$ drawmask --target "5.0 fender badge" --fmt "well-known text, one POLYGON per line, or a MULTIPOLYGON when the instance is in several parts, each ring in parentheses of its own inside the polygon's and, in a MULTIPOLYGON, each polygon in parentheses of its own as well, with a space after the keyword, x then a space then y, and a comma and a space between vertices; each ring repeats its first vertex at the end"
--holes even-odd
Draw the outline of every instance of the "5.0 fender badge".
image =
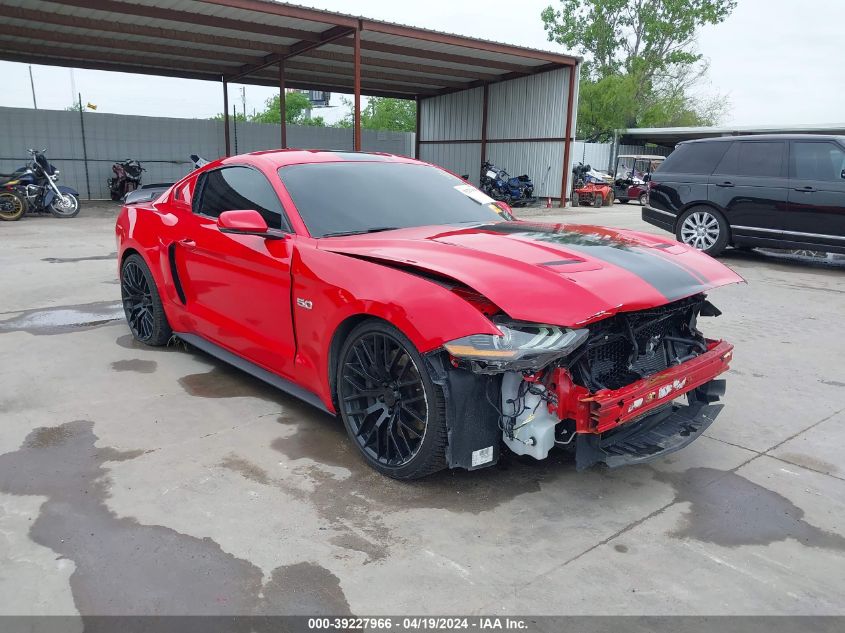
POLYGON ((311 300, 304 299, 300 298, 297 298, 296 301, 297 306, 305 309, 310 310, 313 308, 313 304, 311 300))

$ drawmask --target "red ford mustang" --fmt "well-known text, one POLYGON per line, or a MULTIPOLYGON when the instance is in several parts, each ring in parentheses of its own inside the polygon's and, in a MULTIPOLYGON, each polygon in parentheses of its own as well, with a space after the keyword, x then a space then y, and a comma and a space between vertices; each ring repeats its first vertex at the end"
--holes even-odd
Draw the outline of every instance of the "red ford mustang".
POLYGON ((715 378, 729 367, 732 345, 707 338, 698 330, 697 319, 720 314, 703 292, 742 279, 718 261, 671 240, 646 234, 582 225, 546 224, 519 221, 481 192, 443 169, 403 157, 379 154, 288 150, 255 153, 215 161, 189 174, 152 201, 125 205, 116 222, 122 297, 128 324, 139 342, 164 346, 173 335, 326 411, 340 415, 355 446, 370 466, 394 478, 418 478, 447 466, 474 469, 494 464, 504 449, 543 460, 554 447, 573 452, 578 469, 600 462, 612 466, 645 461, 685 446, 703 432, 719 411, 725 382, 715 378))

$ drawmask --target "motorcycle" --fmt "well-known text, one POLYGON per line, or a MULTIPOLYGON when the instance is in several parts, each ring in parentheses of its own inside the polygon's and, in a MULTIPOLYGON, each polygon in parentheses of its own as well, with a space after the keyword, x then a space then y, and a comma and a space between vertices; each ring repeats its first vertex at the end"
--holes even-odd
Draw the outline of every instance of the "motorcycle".
POLYGON ((495 167, 490 161, 485 161, 481 168, 480 189, 495 200, 502 201, 511 206, 516 207, 523 206, 536 202, 537 198, 533 195, 534 189, 533 183, 528 175, 512 177, 505 170, 495 167))
POLYGON ((60 218, 76 217, 80 210, 79 194, 74 188, 56 185, 60 172, 47 159, 43 150, 27 149, 33 159, 29 164, 15 171, 11 178, 16 181, 14 191, 25 200, 27 211, 37 213, 49 213, 60 218))
POLYGON ((20 219, 25 213, 27 208, 26 201, 15 189, 19 182, 16 174, 0 174, 0 221, 15 221, 20 219))
POLYGON ((146 170, 142 167, 139 161, 132 159, 126 159, 112 164, 112 170, 116 176, 107 180, 111 198, 114 202, 120 200, 128 193, 137 190, 141 185, 141 173, 146 170))

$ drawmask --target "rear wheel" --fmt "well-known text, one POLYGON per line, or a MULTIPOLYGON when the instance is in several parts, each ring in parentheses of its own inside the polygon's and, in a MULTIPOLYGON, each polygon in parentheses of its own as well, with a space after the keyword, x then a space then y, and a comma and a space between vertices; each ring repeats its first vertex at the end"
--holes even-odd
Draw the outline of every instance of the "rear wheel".
POLYGON ((593 200, 593 205, 595 208, 599 208, 603 206, 604 201, 604 197, 600 194, 595 192, 593 200))
POLYGON ((72 194, 66 193, 59 197, 54 197, 49 206, 50 214, 60 218, 70 218, 75 217, 79 213, 81 206, 78 197, 72 194))
POLYGON ((336 379, 339 409, 350 438, 369 465, 383 474, 399 479, 416 479, 432 473, 445 467, 446 428, 445 421, 445 406, 442 394, 432 381, 423 358, 408 338, 391 325, 377 320, 369 320, 356 327, 343 344, 339 355, 336 379))
POLYGON ((121 268, 121 294, 126 320, 134 337, 139 341, 151 346, 164 346, 172 336, 172 331, 166 316, 152 275, 143 259, 137 254, 132 254, 126 258, 121 268))
POLYGON ((641 193, 639 197, 639 202, 641 206, 646 206, 648 201, 648 194, 646 193, 641 193))
POLYGON ((26 204, 22 197, 12 191, 2 191, 0 194, 0 220, 5 221, 15 221, 20 219, 24 214, 26 210, 26 204))
POLYGON ((729 227, 723 216, 717 210, 704 206, 696 206, 686 211, 678 220, 676 231, 676 236, 678 240, 711 256, 715 256, 721 253, 727 245, 729 237, 729 227))

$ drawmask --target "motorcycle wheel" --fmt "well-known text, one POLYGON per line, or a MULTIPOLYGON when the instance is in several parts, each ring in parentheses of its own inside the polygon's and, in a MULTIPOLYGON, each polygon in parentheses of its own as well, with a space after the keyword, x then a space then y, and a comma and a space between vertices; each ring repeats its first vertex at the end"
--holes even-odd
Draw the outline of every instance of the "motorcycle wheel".
POLYGON ((25 201, 17 193, 10 191, 0 192, 0 220, 5 221, 15 221, 20 219, 26 211, 27 206, 25 201))
POLYGON ((62 199, 55 197, 51 202, 49 208, 51 214, 59 218, 72 218, 79 214, 81 207, 78 197, 72 194, 64 194, 64 203, 62 199))

